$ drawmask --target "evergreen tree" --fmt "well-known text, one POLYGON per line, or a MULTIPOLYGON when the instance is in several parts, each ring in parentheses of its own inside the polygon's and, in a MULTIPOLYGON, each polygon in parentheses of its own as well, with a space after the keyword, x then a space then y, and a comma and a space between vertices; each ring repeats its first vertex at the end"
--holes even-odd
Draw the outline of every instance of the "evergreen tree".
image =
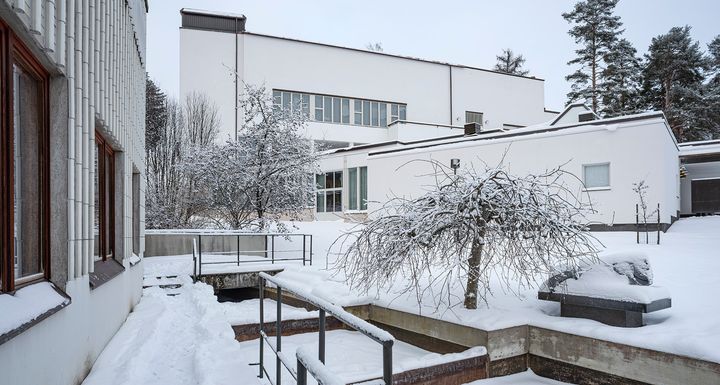
POLYGON ((627 39, 620 39, 605 56, 606 67, 602 71, 600 89, 602 108, 600 112, 605 118, 630 114, 637 112, 640 108, 641 103, 639 101, 642 69, 640 60, 636 55, 637 51, 627 39))
POLYGON ((497 61, 495 66, 495 70, 501 72, 518 75, 525 76, 530 72, 522 69, 525 62, 523 55, 518 55, 516 56, 512 50, 508 48, 509 49, 504 49, 501 55, 496 56, 497 61))
POLYGON ((168 115, 167 108, 167 97, 160 89, 150 78, 146 76, 146 124, 145 139, 146 151, 150 151, 156 147, 162 136, 162 131, 166 124, 168 115))
POLYGON ((714 73, 714 76, 711 82, 720 86, 720 35, 717 35, 708 45, 708 50, 711 68, 714 73))
POLYGON ((690 35, 690 26, 674 27, 666 34, 653 38, 646 57, 646 66, 643 72, 643 92, 647 107, 664 111, 670 125, 679 141, 694 140, 705 138, 711 128, 708 124, 708 117, 704 109, 708 108, 708 90, 703 83, 706 71, 710 68, 708 58, 704 56, 697 41, 693 41, 690 35))
POLYGON ((571 82, 571 90, 567 95, 570 102, 582 100, 590 100, 593 111, 600 111, 601 96, 600 91, 601 76, 604 65, 603 59, 615 45, 619 36, 623 32, 619 16, 614 16, 613 12, 618 0, 585 0, 577 3, 571 12, 562 14, 563 18, 574 25, 568 32, 581 47, 575 51, 578 56, 567 63, 570 65, 580 65, 579 69, 565 78, 571 82))

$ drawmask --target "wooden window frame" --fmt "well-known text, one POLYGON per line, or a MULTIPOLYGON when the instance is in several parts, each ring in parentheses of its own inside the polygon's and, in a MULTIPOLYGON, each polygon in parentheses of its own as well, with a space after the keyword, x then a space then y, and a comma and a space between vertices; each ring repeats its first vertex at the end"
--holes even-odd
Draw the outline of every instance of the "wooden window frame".
POLYGON ((12 292, 21 287, 44 280, 49 280, 51 276, 50 251, 50 192, 49 105, 49 74, 27 47, 14 33, 9 26, 0 19, 0 91, 0 107, 1 111, 0 128, 0 188, 0 250, 0 292, 12 292), (15 221, 14 214, 14 152, 13 67, 15 63, 38 82, 38 99, 41 104, 38 109, 40 114, 38 132, 38 169, 40 212, 38 227, 39 234, 42 272, 37 277, 16 279, 15 275, 14 256, 15 249, 14 234, 15 221))
POLYGON ((116 222, 115 211, 115 151, 103 137, 100 132, 96 129, 95 138, 98 158, 96 159, 98 184, 96 191, 98 195, 99 215, 99 222, 98 226, 99 232, 98 237, 99 245, 98 249, 103 262, 112 259, 117 260, 115 237, 115 226, 116 222), (109 177, 109 193, 105 190, 106 184, 106 180, 109 177), (109 175, 106 171, 106 161, 110 160, 109 171, 109 175), (109 207, 109 215, 106 216, 106 208, 109 207), (109 237, 109 245, 105 242, 109 237), (106 223, 109 216, 110 224, 106 223), (108 255, 112 255, 112 257, 108 259, 108 255), (109 205, 106 204, 109 198, 109 205))

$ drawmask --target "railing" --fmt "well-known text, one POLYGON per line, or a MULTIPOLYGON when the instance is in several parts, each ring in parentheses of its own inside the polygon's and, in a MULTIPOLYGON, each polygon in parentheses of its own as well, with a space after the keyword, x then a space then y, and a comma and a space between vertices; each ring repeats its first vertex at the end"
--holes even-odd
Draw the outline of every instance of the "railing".
POLYGON ((195 277, 202 276, 203 272, 203 266, 221 264, 228 264, 232 263, 238 266, 242 263, 246 263, 269 262, 273 264, 277 261, 302 261, 303 265, 307 264, 312 265, 313 259, 313 234, 286 233, 254 233, 231 231, 221 231, 201 232, 185 231, 181 234, 186 234, 195 235, 193 242, 193 269, 195 277), (235 255, 235 260, 207 261, 203 261, 203 237, 219 237, 217 236, 227 237, 229 236, 236 237, 236 251, 208 252, 212 255, 235 255), (241 237, 264 237, 264 248, 261 250, 241 250, 240 245, 240 241, 241 237), (302 238, 302 249, 280 250, 276 249, 275 241, 277 237, 285 239, 302 238), (241 256, 245 256, 250 253, 255 254, 263 253, 265 257, 257 257, 263 259, 241 259, 241 256), (300 257, 291 257, 279 256, 276 254, 285 254, 288 253, 300 253, 300 257))
POLYGON ((282 367, 283 365, 299 385, 306 385, 308 371, 320 385, 329 385, 342 384, 338 377, 329 371, 325 365, 325 334, 326 314, 329 314, 342 323, 372 339, 383 346, 383 369, 382 382, 376 383, 388 385, 392 384, 392 349, 394 342, 394 337, 387 332, 347 312, 342 308, 308 292, 291 282, 275 277, 263 272, 260 276, 259 283, 260 307, 260 328, 259 377, 263 379, 266 374, 272 385, 282 385, 282 367), (293 370, 288 357, 282 353, 282 293, 284 289, 319 309, 319 339, 318 356, 316 360, 307 350, 300 348, 296 353, 296 364, 297 370, 293 370), (274 343, 265 332, 264 323, 264 293, 266 280, 275 285, 277 300, 276 328, 275 332, 276 338, 274 343), (270 379, 270 375, 264 367, 264 347, 266 343, 276 355, 276 364, 275 383, 270 379))

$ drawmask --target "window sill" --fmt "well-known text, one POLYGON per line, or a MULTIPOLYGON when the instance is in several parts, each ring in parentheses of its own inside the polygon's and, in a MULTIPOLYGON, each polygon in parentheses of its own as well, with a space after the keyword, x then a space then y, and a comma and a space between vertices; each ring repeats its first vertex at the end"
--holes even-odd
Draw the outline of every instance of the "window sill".
POLYGON ((98 261, 94 262, 94 272, 89 274, 89 282, 91 290, 93 290, 108 282, 122 273, 126 269, 121 264, 113 259, 109 259, 105 261, 98 261))
POLYGON ((608 187, 597 187, 589 188, 585 188, 582 190, 586 192, 603 191, 607 191, 611 190, 611 187, 607 186, 608 187))
POLYGON ((3 315, 0 324, 0 345, 1 345, 24 332, 67 306, 71 303, 71 298, 51 282, 43 281, 19 289, 13 294, 0 294, 0 308, 3 308, 3 315))

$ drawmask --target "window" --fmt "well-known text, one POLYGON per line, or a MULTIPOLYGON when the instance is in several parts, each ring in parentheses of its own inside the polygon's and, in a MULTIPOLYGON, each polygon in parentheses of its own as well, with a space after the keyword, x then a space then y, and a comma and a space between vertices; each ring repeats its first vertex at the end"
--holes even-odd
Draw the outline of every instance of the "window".
POLYGON ((379 106, 379 126, 383 127, 387 127, 387 104, 385 103, 380 103, 379 106))
POLYGON ((347 124, 351 123, 350 122, 350 100, 345 98, 343 99, 342 100, 342 123, 347 124))
POLYGON ((597 164, 583 165, 583 181, 587 189, 606 188, 610 188, 610 169, 609 171, 610 163, 604 163, 602 164, 597 164))
POLYGON ((405 105, 395 104, 391 104, 390 122, 393 122, 399 120, 406 120, 406 107, 405 105))
POLYGON ((362 111, 362 101, 360 100, 354 100, 354 124, 357 125, 362 125, 362 120, 363 116, 362 111))
POLYGON ((273 103, 276 108, 282 107, 282 109, 296 113, 301 112, 305 117, 309 118, 310 96, 309 94, 305 94, 294 92, 281 91, 273 90, 273 103))
POLYGON ((0 291, 12 291, 20 286, 50 277, 49 248, 49 136, 47 112, 49 108, 48 91, 48 74, 21 42, 12 37, 12 32, 0 22, 0 49, 2 61, 0 67, 7 69, 0 76, 4 96, 0 108, 4 122, 0 127, 0 185, 2 189, 0 217, 0 291))
POLYGON ((349 210, 360 210, 362 211, 367 210, 367 167, 361 167, 357 168, 348 168, 348 206, 349 210))
POLYGON ((334 98, 336 97, 332 98, 333 106, 333 120, 331 120, 335 123, 340 123, 341 121, 341 99, 339 98, 334 98))
POLYGON ((335 171, 316 175, 316 187, 317 191, 316 196, 316 212, 342 212, 342 180, 343 178, 342 171, 335 171))
POLYGON ((114 197, 115 185, 115 176, 114 151, 110 145, 104 139, 100 133, 96 131, 95 162, 95 193, 94 197, 95 201, 94 246, 94 251, 95 261, 104 261, 115 258, 115 239, 114 235, 115 217, 114 197))
POLYGON ((372 125, 371 124, 370 116, 371 102, 369 101, 363 101, 363 120, 362 124, 368 126, 372 125))
POLYGON ((323 111, 323 97, 321 96, 316 95, 314 99, 315 99, 315 121, 323 121, 324 112, 323 111))
POLYGON ((140 178, 141 174, 134 166, 132 177, 132 252, 136 255, 140 255, 140 178))
POLYGON ((480 125, 481 126, 483 126, 483 113, 479 112, 466 111, 465 124, 472 123, 476 123, 480 125))

